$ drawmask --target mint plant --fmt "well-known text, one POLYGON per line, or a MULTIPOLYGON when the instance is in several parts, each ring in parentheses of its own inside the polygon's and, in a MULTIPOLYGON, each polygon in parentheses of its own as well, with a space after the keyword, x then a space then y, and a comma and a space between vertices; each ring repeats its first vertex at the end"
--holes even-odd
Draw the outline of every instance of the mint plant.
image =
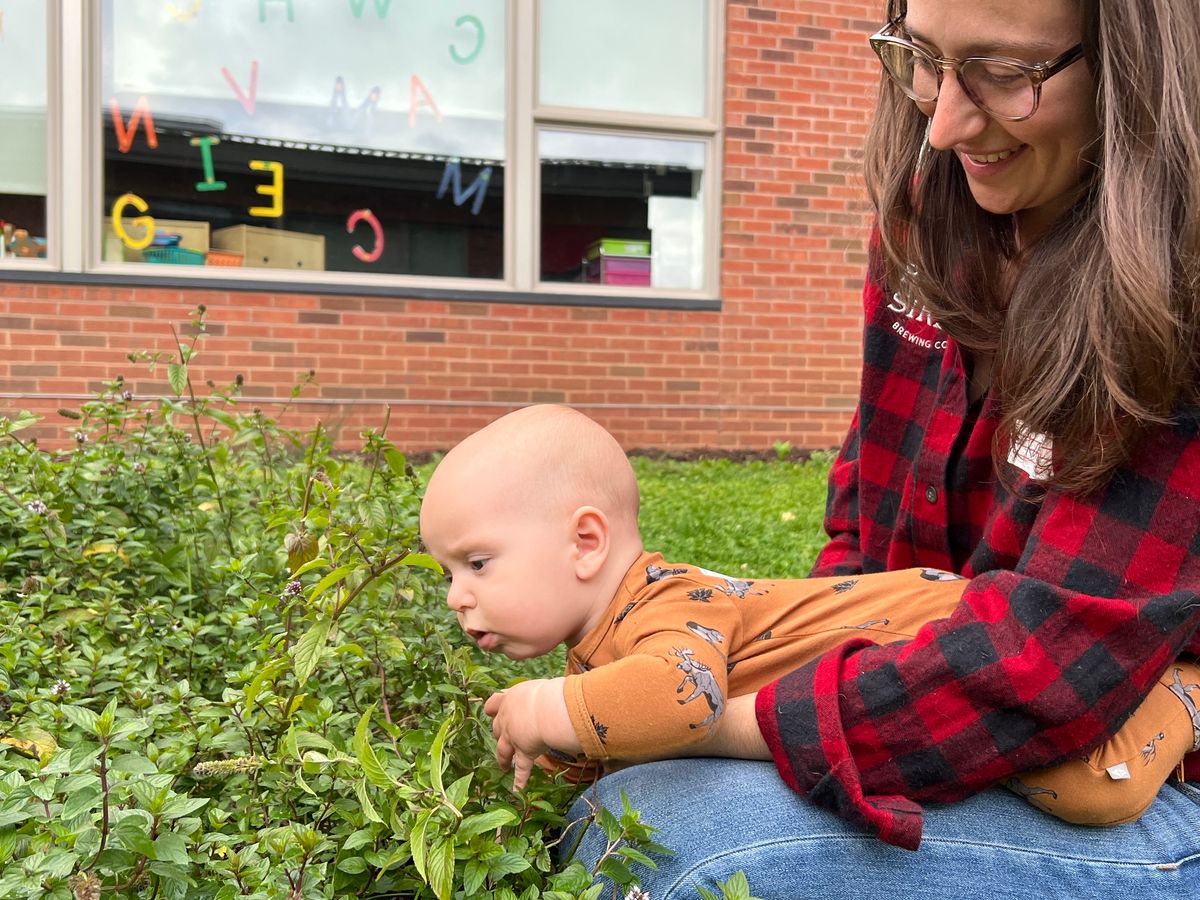
POLYGON ((165 369, 172 396, 151 400, 136 398, 120 376, 76 410, 62 409, 75 440, 68 452, 45 451, 25 435, 38 418, 24 413, 0 420, 0 896, 19 898, 277 898, 342 897, 597 898, 606 890, 596 875, 610 876, 623 890, 656 850, 650 829, 632 809, 593 812, 612 845, 595 873, 576 862, 559 871, 553 858, 576 787, 541 778, 517 796, 493 761, 494 744, 480 701, 519 674, 468 645, 444 604, 439 567, 417 544, 420 481, 383 428, 365 433, 362 454, 339 456, 321 426, 302 438, 243 399, 240 378, 225 386, 193 384, 196 361, 206 330, 202 306, 173 354, 131 354, 132 362, 165 369))

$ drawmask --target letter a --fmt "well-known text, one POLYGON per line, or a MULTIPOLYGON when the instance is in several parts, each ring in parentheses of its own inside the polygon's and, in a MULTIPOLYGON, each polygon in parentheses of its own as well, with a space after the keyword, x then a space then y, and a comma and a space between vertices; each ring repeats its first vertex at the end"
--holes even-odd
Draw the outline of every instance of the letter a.
POLYGON ((410 106, 408 123, 410 128, 415 126, 417 110, 421 104, 421 97, 424 98, 425 105, 429 106, 437 122, 442 122, 442 116, 433 98, 418 76, 412 75, 410 85, 410 106))
POLYGON ((121 116, 117 99, 113 97, 110 104, 113 126, 116 133, 120 153, 128 153, 143 117, 145 117, 147 142, 151 149, 157 149, 158 145, 157 136, 153 119, 146 96, 141 96, 135 104, 133 112, 127 127, 121 116))

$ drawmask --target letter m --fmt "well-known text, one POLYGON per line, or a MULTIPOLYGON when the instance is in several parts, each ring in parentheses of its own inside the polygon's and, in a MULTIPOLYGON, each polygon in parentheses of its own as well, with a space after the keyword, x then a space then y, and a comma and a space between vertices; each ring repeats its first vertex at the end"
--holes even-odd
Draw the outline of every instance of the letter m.
POLYGON ((492 172, 492 166, 485 167, 467 189, 463 191, 460 161, 452 160, 447 162, 436 196, 440 201, 451 187, 453 191, 453 203, 457 206, 462 206, 474 195, 475 199, 471 209, 472 215, 478 215, 484 201, 492 172))

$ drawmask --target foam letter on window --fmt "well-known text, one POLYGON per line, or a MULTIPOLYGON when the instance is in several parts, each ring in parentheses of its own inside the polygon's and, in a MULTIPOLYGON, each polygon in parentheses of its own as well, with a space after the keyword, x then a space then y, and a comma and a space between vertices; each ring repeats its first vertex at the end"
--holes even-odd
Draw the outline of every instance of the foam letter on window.
MULTIPOLYGON (((374 0, 375 9, 379 18, 382 19, 386 17, 388 10, 390 6, 391 0, 374 0)), ((351 8, 357 18, 361 18, 362 12, 367 0, 349 0, 351 8)))
POLYGON ((465 24, 471 24, 476 29, 476 41, 474 49, 463 57, 452 43, 449 47, 450 55, 455 62, 464 65, 473 61, 480 53, 484 44, 484 28, 480 19, 473 15, 463 15, 455 21, 456 27, 461 27, 465 24))
POLYGON ((141 95, 135 105, 133 113, 127 126, 121 115, 119 106, 116 98, 112 98, 110 104, 113 126, 116 133, 120 153, 128 153, 144 116, 146 125, 146 136, 147 142, 151 149, 157 149, 158 143, 154 122, 146 97, 141 95))
POLYGON ((252 60, 251 66, 249 94, 243 92, 228 68, 223 67, 221 71, 227 82, 231 87, 248 115, 254 115, 256 107, 256 98, 259 64, 257 60, 252 60))
POLYGON ((226 189, 227 185, 225 181, 215 181, 215 175, 211 147, 220 143, 219 137, 210 135, 202 137, 194 137, 190 139, 190 145, 200 147, 205 180, 195 184, 196 191, 221 191, 226 189))
POLYGON ((360 209, 351 213, 347 221, 346 228, 348 234, 352 234, 358 223, 364 220, 368 223, 374 232, 375 248, 369 253, 357 244, 352 247, 352 252, 356 258, 365 263, 372 263, 379 259, 384 249, 384 232, 376 216, 368 209, 360 209))
POLYGON ((201 10, 202 4, 202 0, 192 0, 189 10, 180 10, 172 3, 167 6, 168 13, 176 20, 181 22, 188 21, 196 17, 201 10))
POLYGON ((148 204, 138 195, 131 193, 125 193, 115 200, 112 210, 112 223, 114 232, 126 247, 137 250, 144 249, 150 245, 155 235, 156 225, 154 218, 150 216, 140 216, 133 219, 132 224, 145 229, 145 236, 139 239, 135 239, 127 232, 122 221, 122 217, 127 206, 132 206, 138 213, 145 213, 148 209, 148 204))
POLYGON ((484 201, 492 172, 492 166, 485 167, 467 189, 463 191, 460 162, 455 159, 447 162, 436 196, 439 200, 444 197, 448 189, 453 188, 453 202, 455 206, 461 206, 474 195, 475 200, 471 208, 472 215, 478 215, 484 201))
POLYGON ((267 207, 250 207, 248 211, 249 215, 259 217, 280 217, 283 213, 284 199, 284 167, 282 163, 274 161, 251 160, 248 165, 252 170, 271 172, 273 177, 271 184, 260 184, 256 186, 256 193, 274 198, 272 205, 267 207))
POLYGON ((422 103, 421 98, 423 96, 425 105, 429 106, 437 122, 442 122, 442 115, 428 90, 417 76, 412 75, 410 85, 410 106, 408 123, 410 128, 415 126, 417 110, 422 103))
MULTIPOLYGON (((285 2, 287 6, 287 18, 289 22, 294 22, 294 14, 292 4, 292 0, 275 0, 275 2, 285 2)), ((259 11, 260 23, 266 21, 266 4, 269 0, 259 0, 259 11)))

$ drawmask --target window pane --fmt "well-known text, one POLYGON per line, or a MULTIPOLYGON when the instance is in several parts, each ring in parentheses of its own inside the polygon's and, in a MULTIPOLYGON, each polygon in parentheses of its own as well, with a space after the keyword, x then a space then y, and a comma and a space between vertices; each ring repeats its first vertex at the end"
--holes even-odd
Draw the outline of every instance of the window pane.
POLYGON ((47 136, 47 33, 46 4, 37 0, 27 0, 21 3, 4 5, 0 12, 0 66, 6 74, 4 88, 0 95, 0 220, 3 236, 3 256, 42 257, 46 253, 47 136))
POLYGON ((541 183, 541 277, 547 281, 572 281, 682 289, 699 289, 703 286, 704 204, 702 195, 705 143, 698 141, 565 131, 543 130, 539 136, 541 183))
POLYGON ((700 117, 706 115, 706 90, 709 74, 707 59, 710 0, 605 0, 601 3, 581 3, 576 0, 541 0, 539 7, 539 103, 629 112, 700 117))
POLYGON ((320 4, 281 0, 105 0, 103 8, 103 104, 105 171, 103 259, 494 278, 503 277, 503 200, 505 145, 505 1, 475 0, 469 9, 410 0, 345 0, 320 4), (154 243, 138 219, 156 219, 154 243))

